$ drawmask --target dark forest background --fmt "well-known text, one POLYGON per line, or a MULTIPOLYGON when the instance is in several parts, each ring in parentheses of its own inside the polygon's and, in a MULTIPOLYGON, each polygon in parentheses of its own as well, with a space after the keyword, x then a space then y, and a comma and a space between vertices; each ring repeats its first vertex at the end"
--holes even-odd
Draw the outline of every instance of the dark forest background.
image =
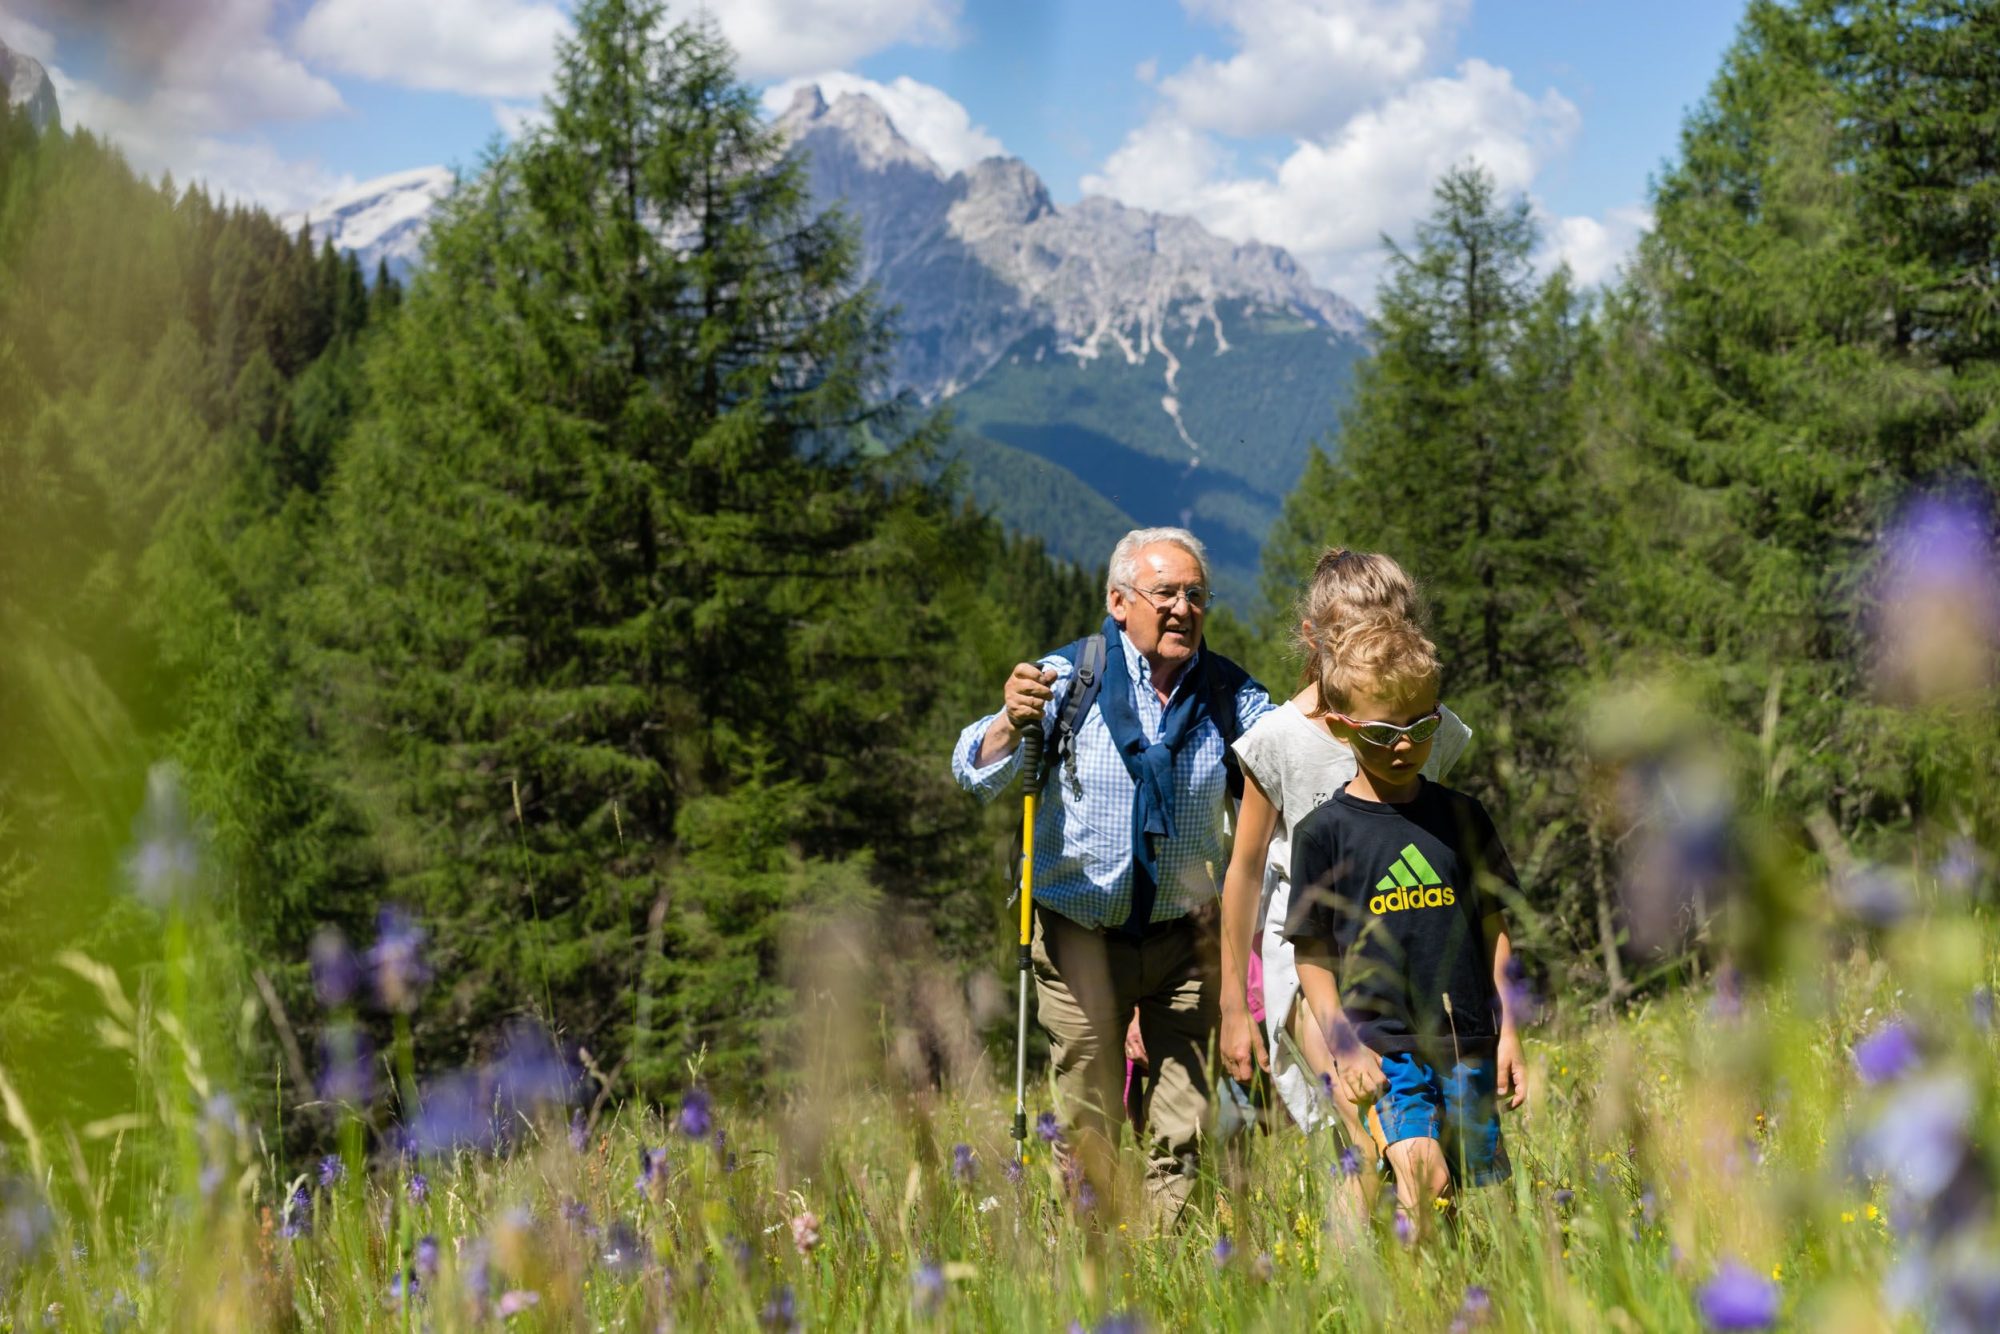
MULTIPOLYGON (((199 189, 139 179, 103 141, 0 120, 0 1065, 27 1072, 41 1113, 87 1114, 123 1059, 80 1033, 83 985, 62 950, 140 970, 159 960, 163 917, 202 934, 204 1012, 218 1032, 254 1031, 239 1084, 286 1111, 313 1100, 314 1051, 251 1012, 317 1021, 308 956, 326 925, 364 947, 385 904, 415 916, 438 984, 414 1017, 414 1049, 439 1068, 483 1057, 518 1016, 543 1020, 632 1096, 677 1088, 698 1052, 703 1078, 729 1091, 783 1089, 785 1028, 801 1006, 780 965, 791 932, 833 916, 893 921, 900 945, 978 975, 1006 958, 1008 809, 977 810, 949 780, 949 739, 992 704, 1009 664, 1094 627, 1103 574, 1057 562, 960 505, 932 459, 948 423, 877 392, 891 320, 860 290, 843 220, 816 214, 718 38, 637 0, 584 4, 543 128, 492 154, 451 199, 408 288, 199 189)), ((1655 226, 1614 289, 1591 295, 1532 267, 1534 221, 1470 166, 1439 182, 1433 215, 1393 262, 1341 430, 1314 457, 1265 548, 1263 604, 1213 616, 1211 640, 1287 692, 1292 597, 1323 544, 1388 550, 1424 582, 1452 703, 1479 735, 1456 779, 1493 808, 1523 870, 1520 945, 1576 1004, 1611 1003, 1700 969, 1719 947, 1700 928, 1636 943, 1616 897, 1649 817, 1603 776, 1605 760, 1672 753, 1674 735, 1716 737, 1750 777, 1744 801, 1826 855, 1932 858, 1950 836, 1994 846, 1998 757, 1990 679, 1931 674, 1888 690, 1876 637, 1896 539, 1927 502, 1956 518, 1990 568, 2000 437, 2000 8, 1935 0, 1756 3, 1654 190, 1655 226)))

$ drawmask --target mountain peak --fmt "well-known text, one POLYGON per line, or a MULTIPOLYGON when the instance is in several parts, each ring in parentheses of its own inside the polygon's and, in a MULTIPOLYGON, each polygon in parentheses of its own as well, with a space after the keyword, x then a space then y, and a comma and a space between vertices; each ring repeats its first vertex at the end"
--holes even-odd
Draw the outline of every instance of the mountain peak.
POLYGON ((377 262, 386 261, 391 272, 405 278, 419 256, 423 239, 436 206, 455 188, 457 176, 449 167, 433 166, 403 171, 364 182, 323 199, 309 209, 279 219, 289 231, 309 224, 316 242, 330 238, 338 250, 353 252, 371 278, 377 262))
POLYGON ((8 105, 25 107, 30 120, 38 132, 60 128, 59 110, 53 85, 44 67, 39 61, 9 48, 4 42, 0 42, 0 86, 4 86, 8 105))
POLYGON ((878 172, 897 167, 912 169, 942 180, 945 174, 931 158, 902 135, 884 108, 864 93, 852 91, 839 94, 830 105, 817 83, 797 89, 787 110, 776 121, 775 128, 789 146, 814 138, 824 147, 829 139, 836 140, 862 170, 878 172))
POLYGON ((964 199, 950 211, 953 223, 963 233, 989 231, 1002 226, 1026 226, 1055 210, 1044 182, 1024 161, 1013 157, 992 157, 980 161, 963 174, 964 199))

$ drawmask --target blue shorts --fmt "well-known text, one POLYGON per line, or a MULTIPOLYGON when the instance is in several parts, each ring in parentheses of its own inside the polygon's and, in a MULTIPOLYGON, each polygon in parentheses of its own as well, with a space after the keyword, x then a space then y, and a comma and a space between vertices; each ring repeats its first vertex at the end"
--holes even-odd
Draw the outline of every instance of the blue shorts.
POLYGON ((1512 1171, 1501 1136, 1493 1064, 1489 1061, 1459 1062, 1446 1077, 1416 1055, 1391 1053, 1380 1058, 1387 1089, 1374 1105, 1387 1144, 1414 1138, 1438 1139, 1455 1183, 1481 1187, 1508 1179, 1512 1171))

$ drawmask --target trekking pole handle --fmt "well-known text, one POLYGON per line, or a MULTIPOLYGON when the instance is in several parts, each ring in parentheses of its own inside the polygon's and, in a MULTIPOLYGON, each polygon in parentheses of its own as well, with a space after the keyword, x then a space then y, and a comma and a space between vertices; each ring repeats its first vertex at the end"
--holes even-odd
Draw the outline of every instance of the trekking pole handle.
POLYGON ((1023 820, 1020 895, 1020 918, 1018 967, 1025 974, 1031 966, 1030 954, 1032 921, 1032 887, 1035 852, 1034 841, 1036 818, 1043 778, 1042 765, 1044 738, 1042 727, 1038 719, 1021 737, 1019 743, 1020 763, 1019 776, 1023 798, 1023 820))

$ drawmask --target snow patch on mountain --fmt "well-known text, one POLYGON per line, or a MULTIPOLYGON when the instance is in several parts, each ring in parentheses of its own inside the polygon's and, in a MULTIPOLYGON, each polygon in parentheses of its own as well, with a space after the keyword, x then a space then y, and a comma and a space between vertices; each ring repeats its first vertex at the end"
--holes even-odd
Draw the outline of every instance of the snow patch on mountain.
POLYGON ((0 43, 0 86, 4 86, 8 104, 25 108, 31 122, 39 133, 60 126, 60 115, 54 88, 45 68, 39 61, 0 43))
POLYGON ((371 279, 378 262, 386 262, 392 274, 404 278, 417 262, 428 226, 439 202, 454 190, 457 176, 449 167, 433 166, 401 172, 364 182, 280 220, 291 231, 308 224, 316 241, 331 239, 337 249, 354 253, 371 279))
MULTIPOLYGON (((829 105, 817 87, 801 87, 775 126, 793 150, 806 152, 816 201, 843 206, 861 228, 861 272, 898 311, 894 379, 926 400, 947 397, 978 379, 1021 337, 1043 329, 1055 333, 1061 353, 1084 361, 1112 354, 1139 365, 1155 350, 1165 355, 1172 332, 1191 356, 1202 328, 1212 331, 1214 356, 1228 352, 1221 307, 1236 302, 1348 338, 1361 335, 1366 319, 1349 301, 1314 285, 1282 248, 1218 238, 1192 219, 1137 209, 1097 196, 1066 207, 1055 205, 1039 175, 1016 158, 991 157, 962 172, 946 173, 897 131, 885 111, 863 94, 846 92, 829 105)), ((1166 354, 1166 395, 1175 396, 1178 359, 1166 354)))

